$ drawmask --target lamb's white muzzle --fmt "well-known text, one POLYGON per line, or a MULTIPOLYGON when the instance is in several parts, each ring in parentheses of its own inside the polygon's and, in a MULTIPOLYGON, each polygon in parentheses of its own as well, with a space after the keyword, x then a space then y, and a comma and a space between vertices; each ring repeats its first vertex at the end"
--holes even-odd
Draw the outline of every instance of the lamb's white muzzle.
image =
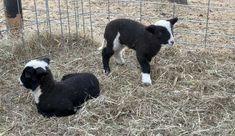
POLYGON ((20 78, 18 78, 18 82, 20 86, 21 85, 22 87, 23 84, 20 78))

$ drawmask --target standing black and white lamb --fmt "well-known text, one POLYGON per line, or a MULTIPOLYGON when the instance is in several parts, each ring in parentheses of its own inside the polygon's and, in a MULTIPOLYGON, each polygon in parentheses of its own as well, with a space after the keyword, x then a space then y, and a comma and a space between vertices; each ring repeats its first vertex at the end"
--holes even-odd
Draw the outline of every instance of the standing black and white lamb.
POLYGON ((77 109, 79 109, 82 104, 86 101, 90 99, 98 97, 100 93, 99 82, 97 78, 93 74, 87 73, 74 73, 63 76, 62 80, 59 82, 55 81, 51 72, 49 68, 49 61, 48 57, 43 59, 31 60, 26 64, 22 74, 19 81, 21 85, 28 89, 32 90, 34 97, 38 110, 38 112, 45 116, 49 117, 54 116, 66 116, 70 115, 75 114, 77 109))
POLYGON ((150 62, 152 58, 158 53, 160 49, 162 44, 167 44, 174 45, 173 28, 174 24, 177 22, 178 18, 174 18, 169 20, 161 20, 157 22, 153 25, 146 26, 138 22, 128 19, 117 19, 112 21, 108 23, 105 29, 104 37, 107 43, 103 49, 104 43, 99 49, 103 48, 102 53, 103 68, 104 68, 106 74, 109 74, 110 72, 109 62, 112 55, 116 58, 118 64, 124 64, 125 62, 122 56, 122 52, 125 44, 128 48, 135 49, 138 62, 141 66, 142 76, 142 82, 147 85, 151 85, 152 83, 150 76, 150 62))

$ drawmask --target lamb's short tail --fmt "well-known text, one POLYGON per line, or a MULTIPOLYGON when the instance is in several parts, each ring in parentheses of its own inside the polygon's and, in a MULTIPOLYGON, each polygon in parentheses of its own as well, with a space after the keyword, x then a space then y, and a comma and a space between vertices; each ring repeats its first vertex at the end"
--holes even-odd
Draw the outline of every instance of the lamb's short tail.
POLYGON ((106 40, 104 38, 102 44, 97 50, 102 50, 104 48, 106 40))

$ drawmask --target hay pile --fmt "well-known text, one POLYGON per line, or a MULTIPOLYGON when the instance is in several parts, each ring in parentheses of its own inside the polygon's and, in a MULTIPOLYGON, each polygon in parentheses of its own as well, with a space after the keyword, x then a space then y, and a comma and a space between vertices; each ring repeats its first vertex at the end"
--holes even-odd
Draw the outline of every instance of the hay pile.
POLYGON ((129 49, 125 51, 126 64, 123 66, 118 66, 112 58, 110 64, 112 71, 111 75, 106 76, 102 73, 101 58, 101 52, 96 50, 99 44, 83 36, 66 38, 64 45, 62 44, 59 36, 48 37, 46 34, 40 37, 43 46, 39 45, 36 39, 32 39, 26 43, 27 46, 23 48, 19 45, 15 44, 13 51, 10 46, 1 48, 5 54, 1 53, 0 80, 0 135, 98 135, 102 136, 107 135, 177 135, 235 135, 235 94, 234 90, 235 86, 235 56, 232 52, 225 50, 193 49, 188 49, 182 46, 170 48, 164 47, 151 63, 152 71, 153 85, 148 87, 142 86, 140 80, 140 71, 135 57, 135 53, 129 49), (19 87, 17 83, 17 79, 21 73, 25 60, 36 57, 41 56, 50 56, 52 60, 50 67, 56 79, 59 80, 65 74, 71 72, 92 72, 97 76, 101 84, 102 94, 99 98, 91 100, 85 104, 83 108, 75 115, 62 118, 45 118, 38 114, 31 94, 24 89, 19 87))

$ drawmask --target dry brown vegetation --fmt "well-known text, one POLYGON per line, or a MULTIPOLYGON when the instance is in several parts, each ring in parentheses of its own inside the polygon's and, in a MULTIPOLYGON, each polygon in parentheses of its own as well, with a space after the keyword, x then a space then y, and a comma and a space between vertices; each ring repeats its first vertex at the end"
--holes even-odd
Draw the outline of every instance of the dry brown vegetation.
MULTIPOLYGON (((24 0, 23 11, 24 9, 24 46, 21 40, 3 38, 0 43, 0 136, 29 135, 93 135, 103 136, 111 135, 170 136, 188 135, 193 136, 204 136, 235 135, 235 54, 234 50, 222 48, 195 48, 188 45, 204 45, 205 24, 207 9, 207 0, 191 0, 190 6, 176 5, 176 14, 180 19, 176 26, 176 47, 163 47, 160 52, 151 62, 153 85, 146 87, 141 84, 139 66, 136 60, 135 54, 132 50, 126 49, 125 54, 126 65, 118 66, 112 58, 110 66, 112 70, 111 75, 105 76, 102 71, 101 58, 101 52, 97 48, 102 40, 102 36, 105 25, 108 21, 107 16, 107 0, 91 0, 94 41, 82 35, 64 35, 64 40, 61 39, 58 15, 58 3, 49 0, 49 5, 52 22, 52 31, 55 35, 42 34, 49 29, 45 23, 39 25, 41 34, 39 38, 35 33, 36 25, 31 23, 35 21, 35 17, 33 1, 24 0), (72 72, 93 72, 100 81, 102 91, 101 96, 84 104, 83 108, 73 116, 58 118, 45 118, 38 113, 30 92, 19 86, 17 81, 27 60, 47 55, 52 60, 50 67, 57 81, 65 74, 72 72)), ((235 43, 233 37, 235 33, 234 24, 235 16, 233 0, 217 0, 212 2, 208 32, 208 46, 229 46, 234 47, 235 43)), ((143 3, 142 22, 146 24, 152 23, 159 19, 172 17, 172 4, 152 4, 153 0, 147 0, 143 3)), ((131 0, 124 2, 113 0, 110 6, 111 19, 122 17, 132 18, 138 20, 139 14, 139 3, 131 0)), ((45 0, 37 0, 39 21, 45 21, 45 0)), ((89 14, 84 14, 86 34, 90 34, 89 14)), ((69 0, 69 6, 70 16, 74 15, 74 0, 69 0)), ((74 18, 71 18, 71 33, 75 33, 75 27, 74 18)), ((61 0, 63 13, 61 17, 66 17, 65 2, 61 0)), ((79 17, 79 32, 83 31, 82 16, 79 17)), ((89 12, 88 0, 84 0, 84 11, 89 12)), ((64 33, 67 33, 66 20, 64 18, 64 33)), ((0 28, 4 29, 5 25, 1 23, 0 28)), ((2 20, 5 15, 1 14, 2 20)), ((81 8, 79 3, 79 13, 81 8)))
POLYGON ((153 85, 148 87, 141 85, 140 78, 140 73, 134 52, 129 49, 125 51, 126 64, 123 66, 118 66, 112 58, 111 63, 112 74, 106 77, 102 72, 100 51, 95 50, 99 44, 83 36, 66 38, 66 42, 64 47, 61 46, 60 37, 43 35, 41 38, 44 48, 38 46, 35 38, 30 38, 31 40, 26 42, 27 48, 22 48, 22 44, 15 45, 14 53, 11 54, 11 49, 6 47, 1 54, 0 81, 0 123, 0 135, 98 135, 102 136, 107 135, 177 135, 235 135, 235 94, 234 90, 235 86, 235 56, 231 51, 225 50, 192 49, 179 46, 171 47, 164 47, 151 63, 152 71, 153 85), (101 96, 84 104, 84 106, 76 115, 60 118, 45 118, 38 113, 31 94, 17 84, 17 80, 25 63, 25 60, 46 54, 52 59, 51 68, 56 80, 60 80, 63 75, 70 72, 91 72, 95 74, 100 81, 102 91, 101 96))

